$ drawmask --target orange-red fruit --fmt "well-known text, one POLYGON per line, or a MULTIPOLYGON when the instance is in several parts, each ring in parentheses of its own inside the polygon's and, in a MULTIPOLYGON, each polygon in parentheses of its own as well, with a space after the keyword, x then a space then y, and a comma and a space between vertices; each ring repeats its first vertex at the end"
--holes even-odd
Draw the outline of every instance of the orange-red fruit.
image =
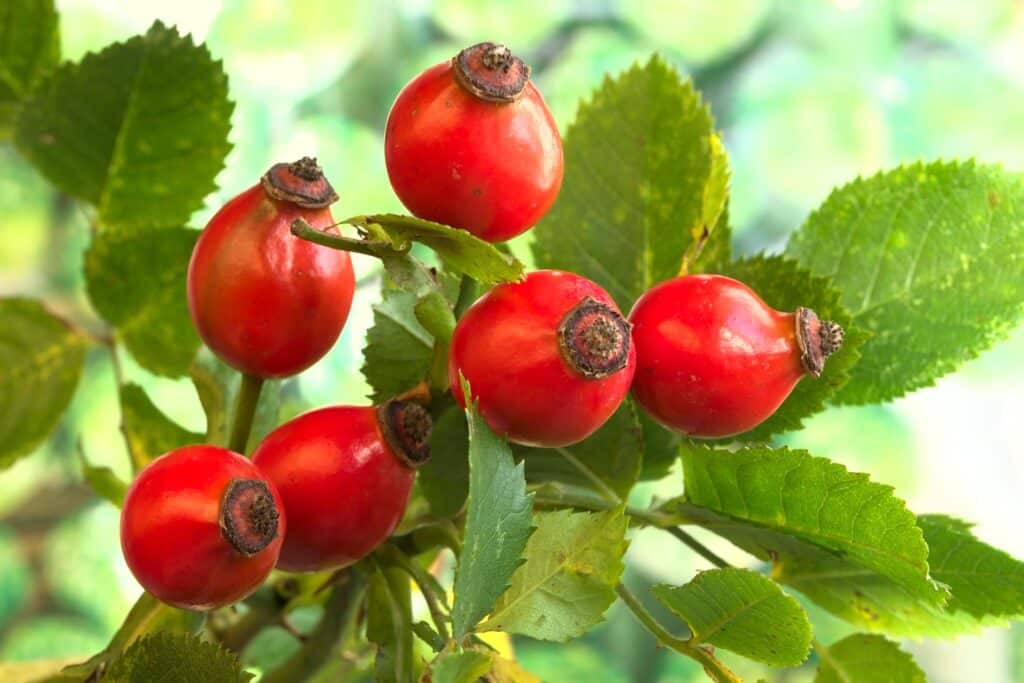
POLYGON ((434 66, 414 78, 399 94, 391 110, 386 126, 385 157, 392 188, 408 210, 418 217, 461 228, 491 243, 510 239, 536 224, 556 199, 563 175, 563 153, 558 129, 539 91, 529 80, 529 67, 499 44, 483 43, 465 49, 453 59, 434 66))
POLYGON ((194 248, 188 272, 188 302, 191 316, 203 341, 227 364, 247 374, 265 378, 290 376, 308 368, 329 351, 342 331, 352 303, 355 281, 349 254, 300 239, 289 231, 293 221, 301 218, 315 228, 332 231, 335 222, 328 207, 337 197, 314 160, 306 158, 292 164, 276 164, 259 183, 229 201, 210 221, 194 248))
POLYGON ((277 566, 290 571, 314 571, 347 566, 367 555, 391 534, 403 516, 418 467, 429 458, 430 417, 426 410, 417 404, 393 400, 376 407, 335 406, 314 410, 283 424, 266 437, 253 454, 253 462, 278 486, 290 524, 277 566))
POLYGON ((628 392, 637 359, 631 342, 629 326, 608 294, 597 284, 576 274, 549 269, 529 273, 523 281, 498 285, 473 304, 459 321, 450 344, 449 379, 454 398, 464 407, 465 403, 459 373, 467 379, 480 410, 491 429, 517 443, 555 448, 576 443, 596 431, 615 411, 628 392))
POLYGON ((638 403, 662 425, 693 437, 712 438, 731 436, 752 429, 773 414, 805 375, 819 376, 827 357, 842 344, 842 327, 830 321, 820 321, 814 312, 804 307, 792 313, 775 311, 744 283, 721 275, 694 275, 671 279, 652 288, 637 301, 630 315, 637 355, 637 369, 632 391, 638 403))
POLYGON ((275 566, 286 529, 281 498, 273 484, 246 458, 222 448, 204 445, 182 447, 157 458, 141 471, 127 492, 121 516, 121 545, 127 565, 141 585, 161 601, 186 609, 209 610, 239 601, 256 589, 275 566))

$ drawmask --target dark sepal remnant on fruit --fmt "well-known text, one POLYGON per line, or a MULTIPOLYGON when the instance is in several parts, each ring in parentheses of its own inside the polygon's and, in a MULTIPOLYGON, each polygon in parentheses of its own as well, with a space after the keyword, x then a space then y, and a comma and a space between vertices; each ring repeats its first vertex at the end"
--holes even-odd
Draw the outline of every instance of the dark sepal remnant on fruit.
POLYGON ((247 557, 257 554, 270 544, 277 535, 280 514, 266 482, 256 479, 231 478, 222 497, 220 512, 220 527, 223 535, 238 552, 247 557))
POLYGON ((519 99, 528 82, 530 75, 530 67, 512 53, 506 46, 489 42, 484 42, 466 48, 453 58, 453 70, 456 81, 466 90, 476 97, 489 102, 508 103, 519 99))
POLYGON ((819 377, 823 371, 826 359, 841 348, 844 337, 844 330, 840 325, 832 321, 821 321, 813 310, 803 307, 799 307, 796 312, 796 335, 801 354, 801 364, 806 372, 815 377, 819 377))
POLYGON ((605 304, 588 296, 568 312, 559 324, 557 333, 559 346, 563 356, 573 370, 587 379, 601 379, 621 370, 627 365, 631 343, 630 324, 622 315, 605 304))
POLYGON ((396 399, 392 399, 383 403, 377 407, 377 418, 386 443, 405 465, 414 469, 423 465, 430 459, 430 441, 432 422, 429 412, 420 404, 396 399))
POLYGON ((305 157, 291 163, 278 163, 271 167, 260 180, 266 194, 277 200, 289 202, 304 208, 324 208, 337 201, 338 196, 318 165, 315 158, 305 157))

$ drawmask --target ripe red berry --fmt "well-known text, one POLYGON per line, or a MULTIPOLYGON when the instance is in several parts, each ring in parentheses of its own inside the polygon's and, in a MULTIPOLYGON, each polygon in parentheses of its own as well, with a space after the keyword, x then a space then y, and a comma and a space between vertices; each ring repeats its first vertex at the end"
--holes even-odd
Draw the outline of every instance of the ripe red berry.
POLYGON ((290 524, 278 564, 280 568, 291 571, 313 571, 349 565, 367 555, 393 532, 405 511, 417 468, 429 459, 430 414, 418 404, 391 400, 377 407, 336 406, 319 409, 294 418, 269 434, 253 453, 253 462, 278 486, 290 524))
POLYGON ((523 281, 496 286, 468 309, 456 327, 451 343, 449 359, 449 382, 455 399, 464 406, 465 402, 459 377, 460 372, 467 379, 484 418, 495 432, 507 435, 510 440, 527 445, 557 447, 577 443, 598 429, 613 413, 627 394, 635 369, 635 352, 630 341, 630 328, 609 295, 594 282, 573 273, 542 269, 528 274, 523 281))
POLYGON ((279 493, 248 459, 225 449, 203 444, 176 449, 152 461, 136 478, 127 492, 121 516, 121 546, 128 566, 142 587, 164 602, 187 609, 208 610, 236 602, 258 588, 276 564, 286 527, 279 493))
POLYGON ((483 43, 464 49, 453 60, 433 66, 414 78, 397 96, 386 125, 385 156, 390 181, 401 202, 416 216, 464 229, 485 240, 496 243, 514 237, 536 224, 556 199, 563 175, 562 145, 557 127, 539 91, 529 80, 530 68, 502 45, 483 43))
POLYGON ((347 319, 355 286, 350 254, 299 239, 290 232, 291 222, 300 218, 316 228, 328 230, 335 223, 328 207, 337 197, 314 160, 305 157, 296 163, 274 165, 257 184, 228 202, 211 220, 195 245, 188 272, 188 302, 192 318, 204 342, 226 363, 245 373, 264 378, 289 376, 304 370, 321 358, 334 345, 347 319))
POLYGON ((692 275, 669 280, 650 289, 636 303, 630 315, 637 355, 637 368, 632 395, 662 425, 693 437, 709 438, 726 437, 752 429, 773 414, 804 375, 820 376, 827 357, 842 345, 843 329, 832 321, 820 321, 812 310, 800 307, 795 314, 776 311, 767 305, 754 291, 741 282, 719 275, 692 275))

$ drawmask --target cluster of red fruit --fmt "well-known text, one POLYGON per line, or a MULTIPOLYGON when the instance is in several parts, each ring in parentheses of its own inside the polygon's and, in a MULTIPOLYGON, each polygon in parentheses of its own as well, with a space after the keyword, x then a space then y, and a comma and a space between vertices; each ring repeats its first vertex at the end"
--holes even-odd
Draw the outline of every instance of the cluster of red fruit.
MULTIPOLYGON (((743 283, 718 275, 684 276, 662 283, 640 297, 626 321, 607 291, 574 273, 544 270, 490 290, 459 319, 450 347, 449 376, 452 395, 464 406, 463 377, 489 426, 512 441, 532 446, 563 447, 587 438, 609 418, 629 392, 661 424, 693 437, 724 437, 751 429, 773 413, 804 374, 817 376, 842 339, 842 329, 801 307, 795 314, 774 311, 743 283)), ((166 603, 207 610, 242 599, 262 582, 274 566, 291 571, 313 571, 345 566, 365 556, 392 533, 405 510, 417 468, 429 458, 430 414, 416 402, 393 399, 375 407, 330 406, 299 416, 276 429, 257 447, 250 460, 226 449, 202 445, 182 447, 155 460, 136 478, 124 503, 121 535, 125 558, 140 584, 166 603)), ((416 216, 461 228, 493 243, 530 229, 554 203, 562 178, 562 150, 557 128, 524 63, 502 46, 483 42, 420 74, 398 96, 387 123, 386 160, 391 183, 402 202, 416 216)), ((295 238, 289 228, 297 218, 324 232, 337 231, 328 206, 338 198, 314 160, 274 165, 258 184, 229 201, 209 223, 195 247, 188 275, 189 310, 204 342, 224 361, 252 378, 286 377, 310 367, 334 345, 348 317, 355 285, 349 254, 295 238)))

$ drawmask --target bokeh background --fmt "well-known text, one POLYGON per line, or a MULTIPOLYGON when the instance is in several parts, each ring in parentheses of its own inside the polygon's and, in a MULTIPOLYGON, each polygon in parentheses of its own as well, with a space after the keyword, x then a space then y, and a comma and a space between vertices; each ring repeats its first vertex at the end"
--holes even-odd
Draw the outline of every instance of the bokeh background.
MULTIPOLYGON (((233 150, 219 179, 221 189, 192 221, 200 227, 220 203, 249 185, 274 161, 315 153, 340 192, 339 216, 401 209, 386 180, 381 143, 386 113, 399 88, 420 70, 481 39, 505 42, 526 60, 564 132, 579 102, 604 76, 658 51, 694 80, 712 106, 733 164, 732 220, 739 253, 776 249, 835 184, 916 158, 972 157, 1024 170, 1024 3, 1019 0, 600 0, 519 0, 515 3, 467 0, 59 0, 63 53, 70 60, 146 29, 156 17, 191 33, 224 60, 235 102, 233 150)), ((93 353, 67 418, 39 452, 0 473, 0 661, 84 655, 103 647, 140 591, 119 556, 116 508, 95 498, 81 481, 78 442, 92 461, 128 475, 109 356, 93 353)), ((812 420, 806 430, 782 439, 893 484, 915 512, 946 512, 974 521, 980 537, 1023 558, 1024 478, 1024 331, 1022 327, 1012 337, 931 388, 882 407, 831 409, 812 420)), ((79 274, 88 233, 85 213, 52 189, 5 144, 0 147, 0 293, 41 296, 81 320, 92 317, 79 274)), ((514 647, 523 664, 548 682, 702 681, 694 663, 656 648, 625 611, 613 608, 606 623, 576 643, 557 645, 516 639, 514 647)), ((1024 627, 1019 625, 949 642, 906 643, 934 683, 1024 682, 1024 627)), ((360 352, 379 284, 374 262, 356 256, 359 282, 353 317, 336 349, 292 387, 298 405, 364 400, 367 388, 359 373, 360 352)), ((703 564, 663 533, 637 533, 628 554, 628 581, 639 588, 657 581, 685 582, 703 564)), ((161 409, 189 428, 202 431, 204 419, 190 384, 153 378, 127 360, 129 378, 144 385, 161 409)), ((813 679, 813 665, 778 673, 724 656, 744 678, 797 683, 813 679)), ((848 628, 811 606, 821 641, 832 642, 848 628)), ((682 481, 678 474, 636 492, 640 499, 678 493, 682 481)), ((710 537, 707 542, 733 562, 750 563, 746 556, 710 537)), ((528 236, 514 244, 517 255, 528 256, 528 236)))

